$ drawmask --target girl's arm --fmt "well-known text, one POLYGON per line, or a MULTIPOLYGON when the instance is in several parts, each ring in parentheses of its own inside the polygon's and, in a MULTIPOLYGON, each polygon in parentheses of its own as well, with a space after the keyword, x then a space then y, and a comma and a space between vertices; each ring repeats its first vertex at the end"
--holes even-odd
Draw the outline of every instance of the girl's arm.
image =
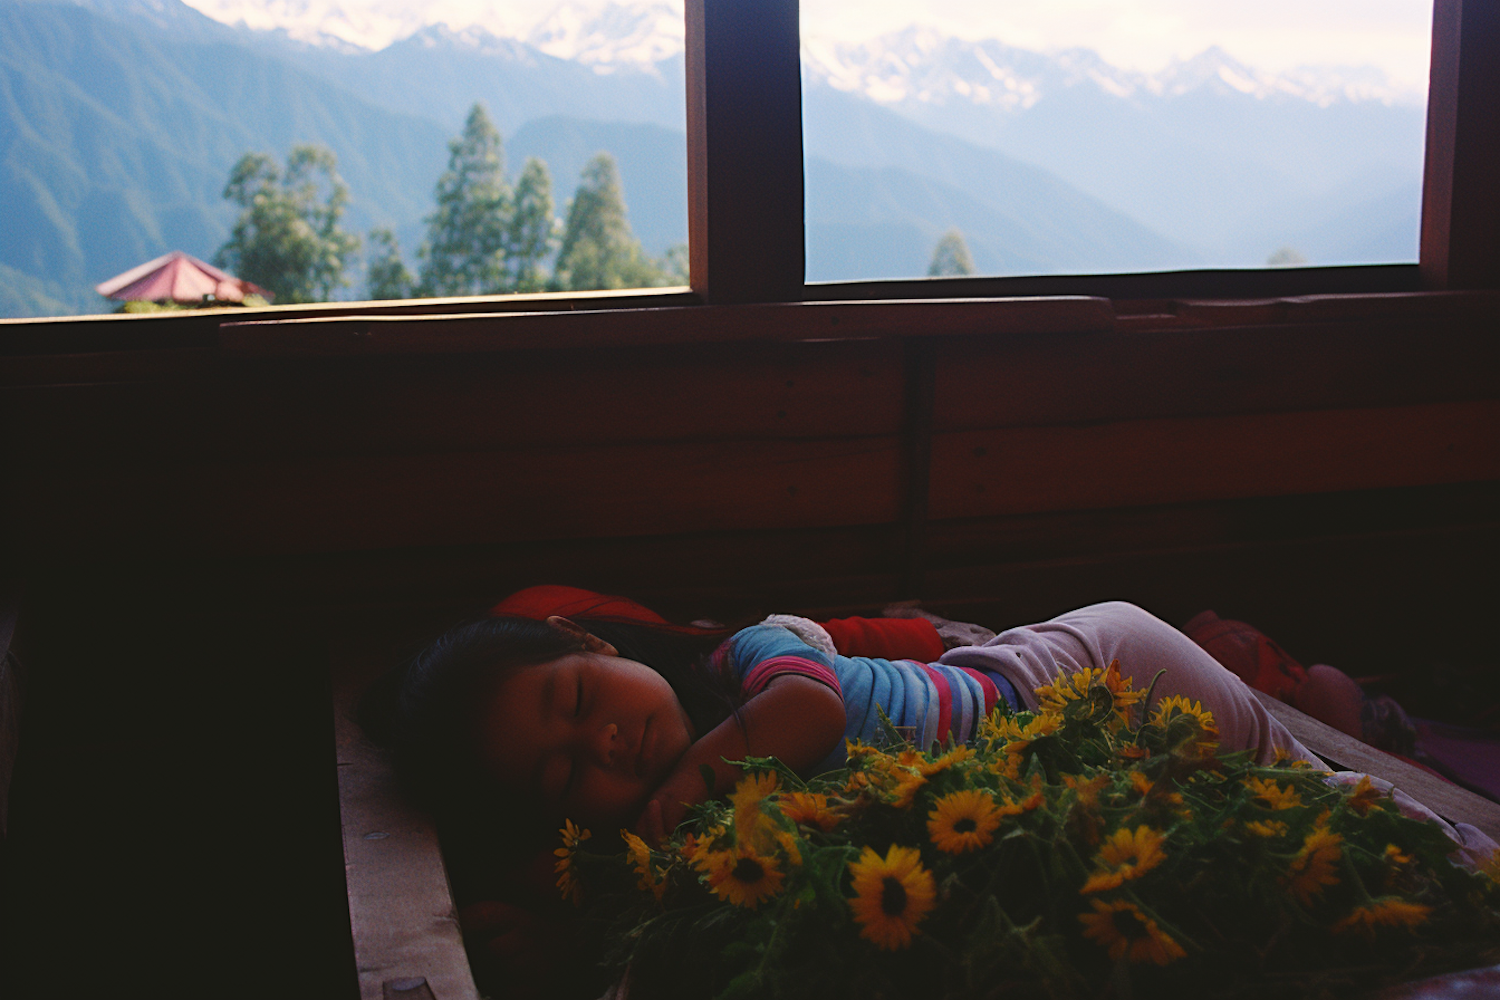
POLYGON ((774 756, 795 771, 811 766, 829 755, 842 739, 846 722, 841 695, 823 683, 801 674, 788 673, 778 675, 741 707, 738 720, 731 716, 695 742, 649 801, 637 823, 636 832, 651 843, 659 842, 683 820, 689 805, 704 801, 710 794, 699 768, 706 764, 714 773, 714 790, 721 793, 735 786, 744 771, 730 762, 750 756, 774 756))

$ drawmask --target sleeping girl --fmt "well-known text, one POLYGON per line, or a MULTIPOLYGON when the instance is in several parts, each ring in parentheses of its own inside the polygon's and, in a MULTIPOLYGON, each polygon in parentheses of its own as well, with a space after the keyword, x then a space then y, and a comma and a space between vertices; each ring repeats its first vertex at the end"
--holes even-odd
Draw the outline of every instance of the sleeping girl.
MULTIPOLYGON (((438 813, 471 830, 548 833, 567 820, 598 830, 630 828, 649 841, 659 841, 679 823, 692 805, 733 787, 742 772, 733 761, 772 755, 797 772, 815 774, 843 764, 846 741, 880 742, 883 716, 918 745, 969 740, 989 711, 1036 709, 1035 689, 1086 668, 1103 669, 1115 662, 1137 690, 1153 689, 1154 703, 1177 696, 1212 713, 1223 752, 1249 750, 1262 764, 1286 757, 1326 766, 1269 714, 1247 685, 1181 632, 1135 605, 1115 601, 1078 609, 1041 623, 1010 628, 978 645, 954 644, 969 626, 937 620, 947 637, 923 619, 906 628, 857 620, 825 623, 779 615, 739 631, 671 625, 635 603, 563 588, 542 588, 502 602, 496 615, 452 629, 415 658, 400 676, 385 710, 398 766, 438 813)), ((517 926, 512 911, 470 910, 470 929, 485 926, 497 942, 517 926)), ((536 960, 535 942, 524 934, 499 950, 536 960)))
POLYGON ((631 827, 648 839, 659 839, 710 793, 703 768, 712 772, 714 788, 732 787, 745 756, 774 756, 799 772, 815 773, 841 765, 846 739, 877 740, 880 712, 923 745, 950 738, 963 743, 994 707, 1035 708, 1034 688, 1087 667, 1102 669, 1114 660, 1141 690, 1162 670, 1155 697, 1182 696, 1212 712, 1225 750, 1252 750, 1262 762, 1284 755, 1323 765, 1265 710, 1246 685, 1177 629, 1133 605, 1114 601, 1077 610, 1043 623, 1009 629, 982 645, 956 647, 928 660, 893 650, 883 657, 839 652, 828 630, 806 619, 778 616, 732 634, 609 617, 490 617, 445 634, 411 663, 395 696, 392 733, 397 759, 414 783, 430 793, 493 797, 522 806, 540 829, 555 829, 565 817, 594 828, 631 827))

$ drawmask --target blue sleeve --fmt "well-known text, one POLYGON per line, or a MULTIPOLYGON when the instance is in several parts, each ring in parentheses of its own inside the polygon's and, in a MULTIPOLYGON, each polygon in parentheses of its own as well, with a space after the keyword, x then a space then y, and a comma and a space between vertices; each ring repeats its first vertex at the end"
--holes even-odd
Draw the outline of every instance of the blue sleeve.
POLYGON ((739 681, 746 696, 757 694, 775 677, 789 672, 813 678, 842 694, 832 658, 807 644, 788 629, 778 626, 756 625, 738 632, 720 650, 727 658, 726 666, 739 681))

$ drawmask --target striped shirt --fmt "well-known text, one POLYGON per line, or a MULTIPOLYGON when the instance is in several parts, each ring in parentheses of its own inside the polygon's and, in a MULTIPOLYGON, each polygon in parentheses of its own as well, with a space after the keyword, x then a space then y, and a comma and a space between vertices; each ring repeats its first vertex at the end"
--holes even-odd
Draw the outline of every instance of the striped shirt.
MULTIPOLYGON (((959 744, 973 737, 981 720, 1000 702, 1015 710, 1021 705, 1014 687, 1003 676, 984 669, 869 657, 829 656, 780 626, 756 625, 736 633, 715 652, 712 666, 738 677, 746 698, 759 693, 774 677, 790 672, 815 679, 841 694, 846 716, 845 738, 875 744, 885 741, 877 709, 884 712, 893 725, 920 747, 952 739, 959 744)), ((844 740, 832 753, 808 772, 816 773, 841 766, 845 760, 844 740)))

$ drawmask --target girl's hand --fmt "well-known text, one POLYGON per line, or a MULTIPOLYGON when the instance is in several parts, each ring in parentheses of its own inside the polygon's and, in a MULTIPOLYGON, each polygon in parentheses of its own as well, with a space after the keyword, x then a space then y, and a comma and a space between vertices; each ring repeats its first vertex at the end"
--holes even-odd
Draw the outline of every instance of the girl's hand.
POLYGON ((695 774, 687 775, 680 771, 670 776, 647 803, 635 825, 635 833, 652 846, 658 846, 684 820, 690 805, 705 800, 707 795, 701 776, 695 774))
POLYGON ((834 690, 813 678, 785 673, 770 680, 765 689, 742 705, 737 717, 731 717, 695 742, 647 803, 637 821, 637 834, 649 842, 658 843, 681 823, 691 805, 706 800, 709 791, 700 768, 713 770, 715 794, 727 794, 743 776, 743 770, 733 762, 752 756, 775 756, 793 770, 807 767, 825 758, 841 740, 846 720, 841 696, 834 690))

